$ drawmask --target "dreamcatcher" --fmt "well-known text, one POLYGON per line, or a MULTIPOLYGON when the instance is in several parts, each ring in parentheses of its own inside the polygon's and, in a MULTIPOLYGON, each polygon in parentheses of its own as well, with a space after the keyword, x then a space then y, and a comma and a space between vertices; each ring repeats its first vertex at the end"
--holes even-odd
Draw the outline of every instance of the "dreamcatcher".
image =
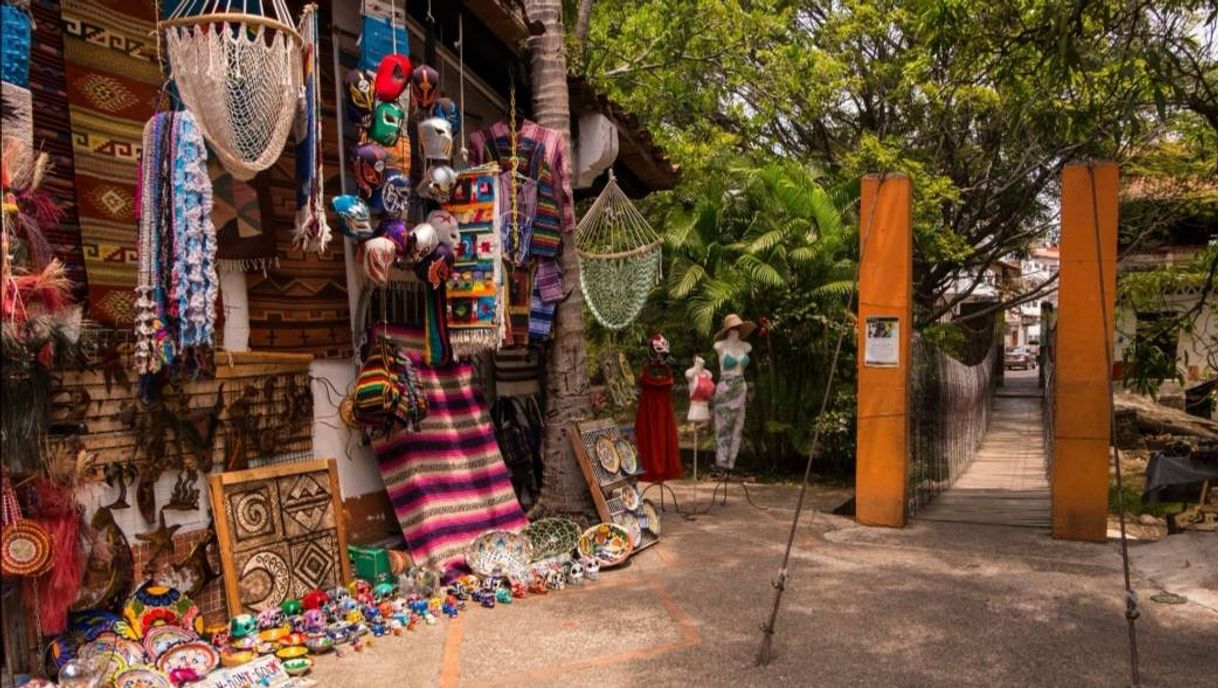
POLYGON ((302 86, 302 37, 293 26, 284 0, 254 3, 240 0, 241 12, 232 11, 235 0, 190 0, 179 3, 170 18, 163 22, 171 72, 182 102, 195 116, 200 129, 225 168, 237 179, 247 181, 279 159, 293 124, 302 86), (275 16, 260 14, 268 4, 275 16), (255 4, 255 14, 249 11, 248 5, 255 4))
POLYGON ((661 240, 619 187, 611 171, 608 183, 589 211, 582 218, 576 230, 580 261, 580 283, 585 300, 598 322, 611 330, 619 330, 631 323, 641 312, 651 288, 657 284, 661 274, 661 240))

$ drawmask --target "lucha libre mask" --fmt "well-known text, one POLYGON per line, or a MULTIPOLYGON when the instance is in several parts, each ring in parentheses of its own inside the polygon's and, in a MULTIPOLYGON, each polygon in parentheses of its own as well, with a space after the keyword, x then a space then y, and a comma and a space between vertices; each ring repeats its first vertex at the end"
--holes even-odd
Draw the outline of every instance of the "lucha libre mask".
POLYGON ((453 133, 449 121, 441 117, 431 117, 418 124, 420 142, 425 159, 434 160, 447 160, 451 159, 453 143, 453 133))
POLYGON ((438 236, 434 227, 426 222, 416 225, 411 232, 413 239, 413 257, 416 262, 420 261, 432 253, 438 247, 438 236))
POLYGON ((365 143, 356 147, 353 157, 353 170, 356 183, 365 198, 370 198, 374 190, 381 185, 386 167, 386 150, 381 146, 374 143, 365 143))
POLYGON ((433 106, 438 96, 438 89, 439 75, 435 69, 427 65, 418 65, 411 74, 411 94, 414 101, 421 110, 427 111, 433 106))
POLYGON ((375 199, 381 211, 387 215, 394 217, 403 217, 407 214, 411 192, 410 181, 406 174, 396 173, 386 174, 383 182, 376 193, 375 199))
POLYGON ((383 286, 389 282, 390 272, 396 256, 396 246, 393 241, 386 237, 377 236, 361 244, 360 249, 362 253, 362 265, 365 275, 375 284, 383 286))
POLYGON ((450 167, 445 165, 440 165, 429 169, 420 184, 418 190, 419 195, 441 203, 448 201, 457 182, 456 172, 450 167))
POLYGON ((387 218, 382 220, 378 226, 378 236, 388 238, 394 243, 396 256, 400 258, 411 258, 411 235, 404 221, 398 218, 387 218))
POLYGON ((340 195, 332 198, 332 205, 341 222, 340 229, 343 235, 359 240, 370 238, 373 234, 370 219, 369 208, 362 199, 353 195, 340 195))
POLYGON ((377 105, 373 114, 372 123, 368 128, 368 137, 385 146, 393 146, 398 139, 404 115, 403 109, 395 103, 382 102, 377 105))
POLYGON ((452 136, 460 134, 460 112, 456 103, 451 98, 443 97, 437 98, 431 113, 433 117, 439 117, 448 121, 450 125, 452 136))
POLYGON ((378 67, 374 85, 376 98, 383 102, 396 102, 399 97, 409 84, 411 72, 411 61, 405 54, 388 54, 382 59, 378 67))
POLYGON ((438 242, 447 246, 452 250, 460 241, 458 221, 453 214, 444 210, 435 210, 428 214, 426 221, 436 229, 438 242))
POLYGON ((348 113, 352 121, 362 127, 366 127, 370 125, 375 103, 373 82, 368 78, 367 73, 359 69, 352 69, 347 74, 344 81, 347 89, 347 99, 348 113))

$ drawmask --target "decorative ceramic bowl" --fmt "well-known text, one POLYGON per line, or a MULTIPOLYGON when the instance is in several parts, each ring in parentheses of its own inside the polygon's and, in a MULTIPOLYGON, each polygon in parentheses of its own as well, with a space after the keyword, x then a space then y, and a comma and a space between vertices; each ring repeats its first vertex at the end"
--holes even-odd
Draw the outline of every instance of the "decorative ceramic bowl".
POLYGON ((613 516, 615 523, 625 528, 629 535, 629 539, 632 549, 638 548, 641 542, 642 534, 642 530, 637 518, 631 511, 613 516))
POLYGON ((258 639, 251 636, 240 638, 230 640, 229 645, 232 648, 238 650, 254 650, 259 643, 258 639))
POLYGON ((259 636, 260 640, 271 643, 281 642, 283 638, 290 633, 289 629, 284 627, 277 627, 260 631, 259 636))
POLYGON ((533 562, 570 553, 577 546, 581 531, 579 525, 571 519, 559 517, 547 517, 533 522, 522 531, 528 538, 533 547, 533 562))
POLYGON ((157 661, 157 668, 169 675, 178 669, 191 670, 199 677, 205 676, 217 667, 220 661, 219 655, 213 647, 206 642, 198 641, 193 641, 174 646, 161 655, 157 661))
POLYGON ((523 534, 504 530, 492 530, 483 533, 467 546, 465 553, 466 562, 470 569, 480 576, 489 576, 496 573, 510 577, 514 580, 526 580, 528 565, 533 557, 533 549, 528 537, 523 534))
POLYGON ((279 644, 284 647, 293 646, 304 646, 306 641, 306 635, 303 633, 289 633, 279 640, 279 644))
POLYGON ((309 650, 305 647, 301 646, 292 646, 279 649, 275 654, 279 658, 282 660, 288 660, 303 657, 308 654, 309 650))
POLYGON ((310 634, 305 641, 305 645, 309 652, 316 654, 321 654, 330 651, 334 646, 334 640, 325 634, 310 634))
POLYGON ((150 659, 155 660, 174 646, 198 640, 198 636, 193 631, 174 625, 162 625, 146 629, 143 639, 143 646, 150 659))
POLYGON ((277 647, 277 644, 268 642, 258 642, 254 649, 259 655, 266 655, 274 653, 277 647))
POLYGON ((255 659, 257 655, 251 651, 229 651, 221 653, 220 658, 221 664, 225 667, 234 667, 242 665, 255 659))
POLYGON ((298 657, 285 660, 281 664, 287 673, 292 676, 299 676, 308 672, 313 667, 313 660, 307 657, 298 657))
POLYGON ((632 553, 633 548, 628 530, 623 526, 613 523, 602 523, 591 527, 584 531, 579 540, 578 547, 579 553, 585 558, 590 558, 598 560, 603 568, 611 567, 624 563, 632 553))

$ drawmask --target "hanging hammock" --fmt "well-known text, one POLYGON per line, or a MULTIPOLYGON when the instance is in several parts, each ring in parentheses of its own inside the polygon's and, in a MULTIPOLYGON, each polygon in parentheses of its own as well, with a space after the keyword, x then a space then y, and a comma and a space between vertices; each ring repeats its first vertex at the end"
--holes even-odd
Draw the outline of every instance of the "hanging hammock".
POLYGON ((661 275, 661 240, 619 187, 611 170, 608 184, 578 225, 576 238, 580 259, 580 281, 585 300, 596 319, 606 328, 616 331, 628 325, 638 317, 652 288, 657 284, 661 275))
POLYGON ((164 23, 171 74, 183 103, 193 113, 201 131, 225 168, 237 179, 246 181, 273 164, 281 155, 301 96, 302 74, 301 34, 290 24, 291 18, 284 0, 183 0, 164 23), (269 4, 275 17, 259 13, 269 4), (240 4, 242 9, 234 12, 233 4, 240 4), (250 4, 255 5, 254 13, 247 11, 250 4))

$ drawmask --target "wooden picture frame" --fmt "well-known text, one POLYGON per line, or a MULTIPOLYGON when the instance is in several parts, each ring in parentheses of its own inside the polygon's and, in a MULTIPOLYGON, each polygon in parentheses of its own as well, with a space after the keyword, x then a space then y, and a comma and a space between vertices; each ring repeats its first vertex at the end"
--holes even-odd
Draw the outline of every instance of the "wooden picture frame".
POLYGON ((328 458, 218 473, 209 477, 209 494, 220 554, 228 614, 255 613, 292 597, 298 598, 309 589, 351 582, 351 564, 347 554, 346 527, 335 459, 328 458), (259 577, 272 588, 268 595, 252 602, 242 598, 241 582, 244 575, 260 570, 259 577), (280 496, 285 485, 297 502, 285 510, 280 496), (248 519, 243 523, 234 523, 237 508, 248 519), (333 538, 334 551, 316 541, 333 538), (326 552, 334 553, 327 569, 326 552), (263 561, 272 561, 273 565, 263 566, 263 561), (235 532, 244 527, 248 532, 235 532))

